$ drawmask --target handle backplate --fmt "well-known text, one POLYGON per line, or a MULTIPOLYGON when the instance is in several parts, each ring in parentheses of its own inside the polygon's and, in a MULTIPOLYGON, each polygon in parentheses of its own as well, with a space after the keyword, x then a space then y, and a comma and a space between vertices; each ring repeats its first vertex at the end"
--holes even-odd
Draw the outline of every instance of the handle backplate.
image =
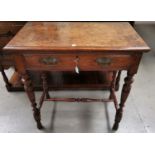
POLYGON ((58 59, 54 57, 44 57, 46 58, 41 58, 39 61, 44 64, 49 65, 54 65, 58 63, 58 59))
POLYGON ((97 58, 96 61, 98 64, 103 66, 110 65, 112 61, 110 58, 104 57, 100 57, 102 58, 97 58))

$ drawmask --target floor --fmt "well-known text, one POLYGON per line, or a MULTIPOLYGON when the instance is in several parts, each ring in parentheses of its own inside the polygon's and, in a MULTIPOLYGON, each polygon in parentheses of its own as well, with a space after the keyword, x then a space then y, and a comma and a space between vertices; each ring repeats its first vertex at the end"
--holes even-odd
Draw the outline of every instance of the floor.
MULTIPOLYGON (((41 131, 36 128, 34 120, 33 120, 31 107, 26 95, 22 92, 15 93, 11 93, 7 92, 1 76, 0 77, 0 132, 17 132, 26 133, 24 132, 33 133, 46 133, 50 132, 59 133, 63 132, 77 133, 86 132, 93 133, 112 132, 111 129, 114 119, 115 111, 114 107, 112 103, 105 104, 101 103, 59 103, 49 102, 44 104, 42 111, 42 121, 45 129, 41 131)), ((121 123, 119 128, 118 133, 139 132, 143 133, 148 132, 155 132, 155 98, 154 94, 155 90, 155 81, 154 83, 155 75, 155 62, 155 43, 154 45, 155 37, 155 24, 151 23, 145 23, 137 22, 135 27, 139 33, 145 40, 152 49, 151 51, 143 56, 138 73, 135 77, 135 81, 130 95, 126 103, 126 106, 124 110, 124 116, 121 123)), ((51 92, 51 96, 65 96, 72 97, 76 96, 83 97, 81 96, 87 97, 102 98, 108 96, 108 92, 104 91, 58 91, 56 92, 51 92)), ((123 83, 123 78, 125 74, 124 72, 120 83, 123 83)), ((6 73, 11 75, 11 69, 6 73)), ((36 96, 39 97, 41 93, 39 91, 36 96)), ((120 91, 116 93, 119 97, 120 91)))

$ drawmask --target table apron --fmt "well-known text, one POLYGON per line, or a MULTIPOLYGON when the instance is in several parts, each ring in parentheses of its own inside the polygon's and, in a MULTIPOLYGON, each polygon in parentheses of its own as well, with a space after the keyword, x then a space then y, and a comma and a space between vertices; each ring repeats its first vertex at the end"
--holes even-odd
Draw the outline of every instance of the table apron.
POLYGON ((132 67, 138 66, 140 60, 140 56, 139 55, 135 55, 125 54, 124 55, 120 54, 85 54, 83 55, 77 54, 32 54, 25 54, 27 55, 22 55, 24 56, 24 60, 25 66, 27 70, 36 70, 41 71, 39 70, 54 71, 74 71, 76 66, 77 67, 78 67, 80 71, 99 71, 118 70, 127 70, 131 68, 132 67))

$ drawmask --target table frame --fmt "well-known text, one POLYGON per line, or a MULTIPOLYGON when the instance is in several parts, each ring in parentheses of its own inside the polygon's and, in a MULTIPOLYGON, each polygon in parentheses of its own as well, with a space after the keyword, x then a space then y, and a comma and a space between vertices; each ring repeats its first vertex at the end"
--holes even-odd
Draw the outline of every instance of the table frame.
MULTIPOLYGON (((40 111, 42 104, 43 101, 46 100, 55 101, 53 100, 61 101, 59 100, 72 101, 92 101, 95 99, 60 99, 50 98, 48 94, 48 90, 45 72, 42 77, 43 81, 43 91, 44 89, 42 96, 40 100, 40 108, 38 108, 38 105, 36 101, 35 94, 33 86, 31 79, 28 74, 27 69, 24 63, 22 62, 25 62, 24 57, 25 56, 20 55, 16 55, 14 56, 17 68, 18 73, 21 75, 23 84, 24 84, 24 88, 31 103, 31 104, 33 111, 33 115, 35 120, 37 124, 38 129, 43 129, 43 126, 41 122, 41 116, 40 111), (47 98, 45 100, 45 94, 47 98)), ((126 68, 127 74, 127 75, 124 80, 123 88, 122 89, 120 103, 118 107, 117 105, 117 101, 115 98, 115 107, 117 107, 116 110, 115 121, 112 129, 115 130, 117 130, 119 126, 119 124, 122 119, 124 106, 130 92, 132 83, 133 83, 133 78, 134 76, 137 72, 140 60, 141 60, 142 53, 139 53, 135 56, 139 58, 138 59, 135 65, 131 67, 131 65, 130 63, 127 69, 126 68)), ((117 86, 120 78, 120 74, 121 70, 119 69, 115 70, 110 70, 114 73, 111 90, 109 101, 114 101, 115 95, 115 86, 117 86), (117 80, 116 77, 116 73, 118 73, 117 80)), ((108 102, 108 100, 98 100, 99 102, 104 101, 108 102)))

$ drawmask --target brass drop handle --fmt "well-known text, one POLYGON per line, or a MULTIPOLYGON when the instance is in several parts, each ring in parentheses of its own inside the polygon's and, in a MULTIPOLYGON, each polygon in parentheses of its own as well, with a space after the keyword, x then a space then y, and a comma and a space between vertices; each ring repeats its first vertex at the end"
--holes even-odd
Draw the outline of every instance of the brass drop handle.
POLYGON ((104 57, 100 58, 97 58, 96 61, 99 65, 106 66, 111 64, 112 60, 109 58, 104 57))
POLYGON ((58 63, 58 59, 54 57, 47 57, 45 58, 41 58, 39 61, 44 64, 49 65, 54 65, 58 63))

